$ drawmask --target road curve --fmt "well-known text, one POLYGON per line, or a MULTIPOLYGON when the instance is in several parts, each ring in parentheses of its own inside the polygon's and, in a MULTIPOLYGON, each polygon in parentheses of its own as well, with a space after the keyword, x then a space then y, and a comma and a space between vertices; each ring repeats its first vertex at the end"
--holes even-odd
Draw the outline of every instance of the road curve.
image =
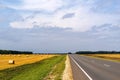
POLYGON ((76 54, 71 54, 69 55, 72 69, 73 75, 73 79, 76 80, 120 80, 120 63, 110 61, 106 60, 98 59, 85 56, 81 56, 76 54))

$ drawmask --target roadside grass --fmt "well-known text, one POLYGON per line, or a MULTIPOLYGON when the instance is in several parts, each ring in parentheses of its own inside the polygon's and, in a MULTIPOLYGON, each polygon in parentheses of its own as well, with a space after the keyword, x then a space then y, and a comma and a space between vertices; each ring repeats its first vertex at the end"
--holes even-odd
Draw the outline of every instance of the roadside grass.
POLYGON ((57 67, 54 69, 53 74, 54 75, 55 75, 57 76, 53 79, 56 80, 62 80, 62 75, 65 68, 65 60, 66 60, 64 56, 63 62, 61 59, 61 62, 56 65, 57 67))
MULTIPOLYGON (((62 62, 60 61, 64 60, 64 57, 66 56, 54 56, 54 57, 43 60, 40 61, 35 63, 22 65, 22 66, 11 68, 3 70, 0 70, 0 80, 43 80, 49 73, 56 64, 62 62)), ((58 71, 56 71, 60 69, 58 69, 57 69, 54 71, 60 74, 62 74, 58 71)), ((59 66, 57 67, 62 67, 60 66, 59 66)), ((62 70, 62 69, 59 70, 63 71, 62 70)))
POLYGON ((62 59, 54 66, 52 71, 50 73, 44 80, 62 80, 62 77, 65 67, 66 56, 63 56, 63 59, 62 59))
POLYGON ((120 54, 84 54, 87 56, 98 58, 108 60, 119 62, 120 62, 120 54))

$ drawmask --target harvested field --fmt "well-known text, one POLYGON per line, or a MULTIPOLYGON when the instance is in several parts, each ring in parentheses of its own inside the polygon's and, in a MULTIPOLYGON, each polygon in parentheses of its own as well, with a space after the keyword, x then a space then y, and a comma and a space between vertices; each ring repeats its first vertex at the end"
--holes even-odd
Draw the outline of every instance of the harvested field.
POLYGON ((120 63, 120 54, 87 54, 87 56, 90 56, 100 58, 106 59, 114 61, 119 61, 120 63))
MULTIPOLYGON (((45 80, 43 79, 48 80, 46 79, 44 78, 48 76, 49 76, 49 75, 52 71, 52 74, 50 75, 55 76, 53 79, 54 80, 61 80, 62 72, 63 74, 65 63, 64 65, 65 61, 65 55, 59 55, 61 56, 56 56, 42 60, 34 63, 28 64, 27 64, 13 68, 3 69, 5 70, 0 70, 0 80, 45 80)), ((52 80, 51 78, 50 80, 52 80)))
POLYGON ((20 66, 21 65, 33 63, 41 60, 55 56, 56 55, 0 55, 0 70, 13 67, 20 66), (7 63, 10 61, 8 60, 14 60, 15 62, 15 64, 11 64, 7 63))

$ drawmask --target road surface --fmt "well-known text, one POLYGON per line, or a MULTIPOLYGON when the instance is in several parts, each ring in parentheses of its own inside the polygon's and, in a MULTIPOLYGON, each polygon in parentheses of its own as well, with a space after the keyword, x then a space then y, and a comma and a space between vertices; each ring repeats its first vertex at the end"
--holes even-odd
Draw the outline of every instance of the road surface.
POLYGON ((73 75, 73 79, 76 80, 120 80, 120 63, 118 62, 114 62, 106 60, 98 59, 85 56, 81 56, 76 54, 71 54, 69 55, 72 69, 73 75))

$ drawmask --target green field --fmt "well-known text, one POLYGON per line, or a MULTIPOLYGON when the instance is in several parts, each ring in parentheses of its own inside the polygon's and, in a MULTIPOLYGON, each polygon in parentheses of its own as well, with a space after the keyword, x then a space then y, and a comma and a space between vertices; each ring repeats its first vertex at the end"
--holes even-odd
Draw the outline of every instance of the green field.
POLYGON ((46 78, 50 73, 51 71, 51 75, 56 77, 53 77, 57 80, 61 80, 61 78, 65 65, 65 60, 66 56, 64 55, 60 55, 62 56, 57 56, 43 60, 35 63, 23 65, 23 66, 16 67, 3 70, 0 70, 0 80, 42 80, 46 78))

